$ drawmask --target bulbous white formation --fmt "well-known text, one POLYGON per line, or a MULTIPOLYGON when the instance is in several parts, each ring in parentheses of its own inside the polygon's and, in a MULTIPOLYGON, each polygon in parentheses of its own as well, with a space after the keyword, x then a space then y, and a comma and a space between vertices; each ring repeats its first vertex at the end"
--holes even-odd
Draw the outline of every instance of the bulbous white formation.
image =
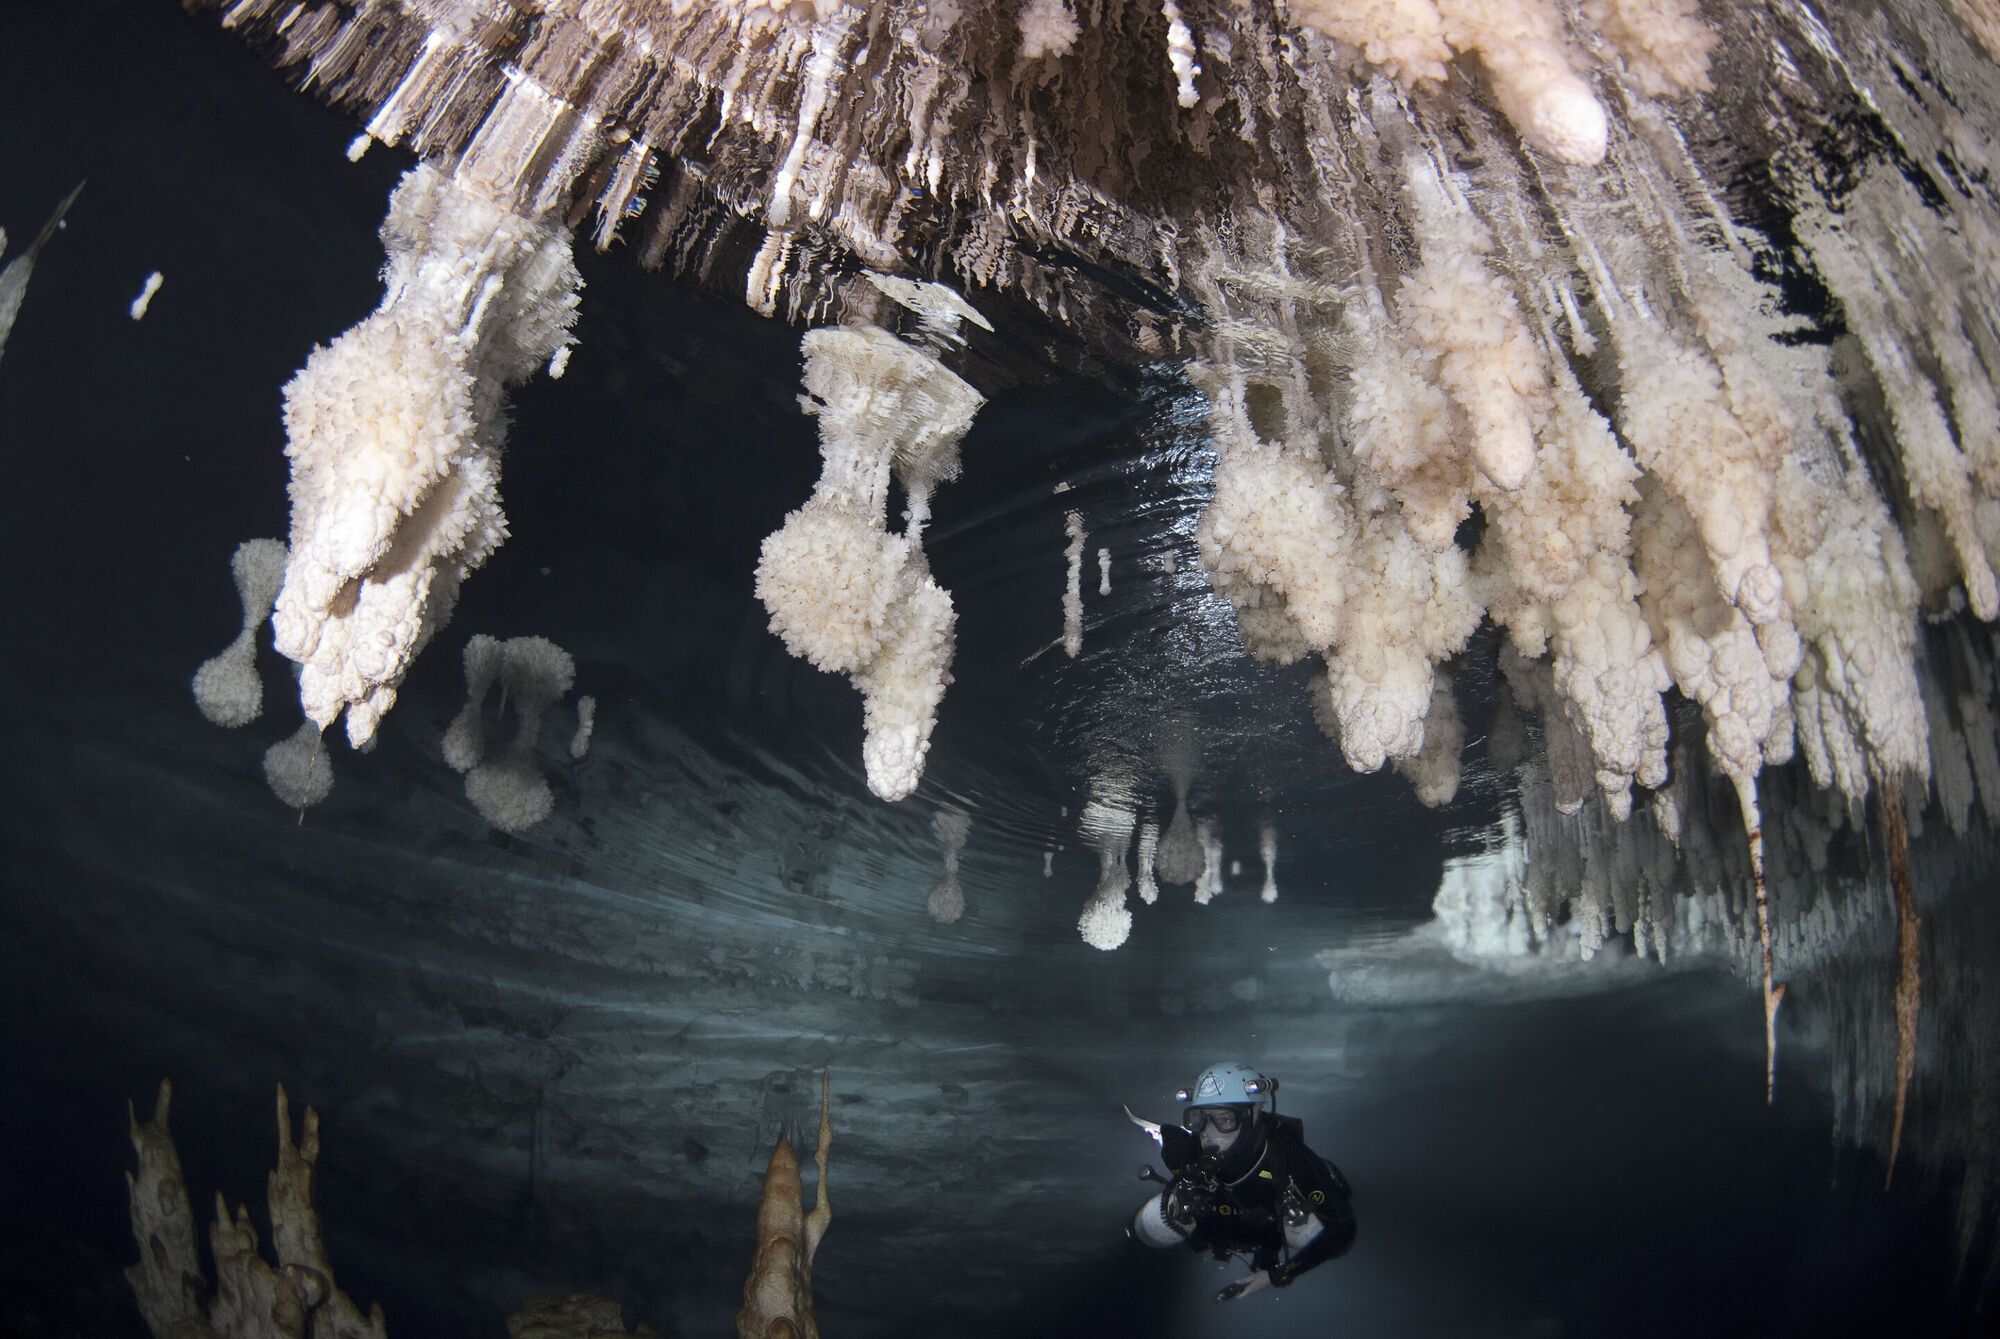
POLYGON ((1100 780, 1078 818, 1080 831, 1098 850, 1100 870, 1097 887, 1079 915, 1078 931, 1087 944, 1102 951, 1115 950, 1127 940, 1134 920, 1126 898, 1132 883, 1128 860, 1137 815, 1120 785, 1100 780))
POLYGON ((1462 550, 1427 551, 1413 539, 1393 505, 1383 505, 1362 514, 1347 579, 1350 585, 1348 618, 1327 662, 1329 702, 1339 723, 1340 745, 1350 766, 1363 773, 1378 770, 1387 760, 1414 756, 1423 747, 1424 721, 1430 710, 1435 665, 1462 650, 1483 614, 1469 577, 1469 564, 1462 550))
POLYGON ((1261 659, 1287 664, 1310 649, 1333 645, 1342 627, 1346 596, 1342 575, 1349 538, 1348 510, 1340 483, 1304 449, 1258 441, 1253 434, 1241 433, 1219 445, 1213 499, 1197 531, 1202 557, 1218 592, 1231 599, 1245 625, 1245 646, 1261 659), (1260 606, 1274 609, 1274 625, 1267 627, 1254 619, 1260 606))
POLYGON ((262 683, 255 666, 256 635, 269 615, 283 577, 287 553, 282 542, 272 539, 253 539, 242 542, 232 553, 231 570, 241 607, 242 621, 240 632, 224 650, 198 667, 191 684, 198 709, 210 723, 232 729, 256 721, 262 710, 262 683))
POLYGON ((1918 590, 1887 508, 1858 466, 1833 479, 1822 479, 1798 461, 1788 461, 1779 479, 1776 548, 1791 608, 1809 649, 1793 680, 1792 710, 1798 741, 1815 783, 1858 801, 1867 795, 1872 774, 1929 777, 1924 706, 1916 678, 1918 590))
MULTIPOLYGON (((1483 260, 1493 241, 1471 210, 1427 159, 1413 154, 1405 169, 1422 260, 1400 284, 1396 302, 1401 347, 1414 359, 1417 375, 1447 391, 1464 417, 1463 444, 1482 474, 1499 490, 1515 490, 1527 482, 1535 466, 1534 426, 1549 397, 1548 378, 1543 359, 1509 286, 1483 260)), ((1436 416, 1424 413, 1413 426, 1419 434, 1435 431, 1436 416)))
POLYGON ((804 410, 819 416, 823 470, 812 497, 763 542, 755 588, 787 649, 825 671, 848 674, 864 695, 864 760, 870 789, 882 799, 899 800, 916 789, 949 672, 955 619, 951 598, 932 578, 920 542, 933 488, 957 473, 957 445, 984 398, 929 354, 873 326, 807 332, 804 410), (892 472, 910 498, 904 531, 887 528, 888 488, 892 472))
POLYGON ((521 382, 566 344, 581 285, 560 223, 518 216, 426 164, 404 176, 381 232, 387 255, 384 300, 375 313, 312 356, 284 390, 292 507, 290 556, 273 620, 278 650, 301 665, 300 693, 307 716, 324 728, 346 711, 348 741, 358 747, 372 738, 414 656, 449 618, 460 584, 506 537, 498 490, 505 387, 521 382))
MULTIPOLYGON (((1606 111, 1571 60, 1559 11, 1543 0, 1291 0, 1287 7, 1303 23, 1352 46, 1367 61, 1408 87, 1447 79, 1447 63, 1460 53, 1476 55, 1492 84, 1495 102, 1524 140, 1565 163, 1594 165, 1605 157, 1609 130, 1606 111)), ((1586 13, 1644 74, 1644 85, 1650 93, 1706 87, 1708 53, 1716 40, 1680 0, 1649 22, 1646 9, 1627 2, 1586 8, 1586 13)))
POLYGON ((1647 97, 1710 92, 1713 87, 1709 72, 1710 57, 1721 38, 1701 20, 1697 0, 1583 0, 1582 14, 1616 47, 1630 81, 1647 97))
POLYGON ((1707 741, 1710 755, 1725 774, 1740 783, 1753 779, 1766 761, 1783 762, 1791 756, 1793 742, 1788 686, 1797 658, 1769 656, 1743 611, 1728 605, 1704 577, 1702 549, 1685 509, 1661 488, 1644 487, 1636 521, 1638 569, 1645 587, 1640 602, 1660 640, 1673 680, 1683 693, 1701 705, 1709 725, 1707 741))
MULTIPOLYGON (((521 832, 539 823, 553 811, 554 796, 538 760, 538 742, 545 712, 569 692, 575 681, 575 664, 570 654, 543 637, 524 637, 500 640, 481 634, 469 639, 463 657, 469 699, 443 735, 442 755, 453 769, 465 773, 466 795, 484 820, 504 832, 521 832), (511 705, 517 716, 515 735, 504 753, 488 758, 481 714, 484 701, 496 681, 503 687, 503 710, 511 705)), ((574 735, 567 750, 572 757, 581 757, 574 735)), ((584 719, 594 721, 594 699, 581 699, 593 705, 584 719)), ((588 731, 580 726, 580 738, 587 749, 588 731)))
POLYGON ((1423 722, 1423 744, 1415 755, 1397 760, 1395 765, 1398 772, 1410 781, 1420 803, 1431 808, 1446 806, 1455 798, 1459 784, 1465 733, 1449 674, 1441 671, 1435 675, 1431 700, 1423 722))
POLYGON ((330 793, 334 782, 332 765, 323 745, 320 727, 307 720, 292 734, 269 747, 263 756, 262 767, 266 781, 272 791, 288 808, 301 811, 321 803, 330 793))

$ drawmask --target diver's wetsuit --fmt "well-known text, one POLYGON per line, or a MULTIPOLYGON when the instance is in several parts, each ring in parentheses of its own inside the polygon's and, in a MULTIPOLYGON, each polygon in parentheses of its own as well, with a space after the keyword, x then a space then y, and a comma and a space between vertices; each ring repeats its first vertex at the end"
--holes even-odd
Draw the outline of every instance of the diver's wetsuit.
POLYGON ((1188 1244, 1221 1257, 1234 1253, 1250 1254, 1254 1268, 1268 1272, 1272 1284, 1283 1287, 1304 1271, 1347 1252, 1357 1232, 1350 1185, 1336 1167, 1306 1146, 1300 1119, 1279 1115, 1260 1119, 1251 1134, 1219 1157, 1203 1153, 1199 1142, 1186 1131, 1172 1127, 1163 1130, 1162 1155, 1175 1179, 1161 1209, 1171 1215, 1180 1205, 1193 1212, 1188 1244), (1322 1231, 1293 1252, 1285 1241, 1288 1215, 1296 1236, 1310 1218, 1318 1218, 1322 1231))

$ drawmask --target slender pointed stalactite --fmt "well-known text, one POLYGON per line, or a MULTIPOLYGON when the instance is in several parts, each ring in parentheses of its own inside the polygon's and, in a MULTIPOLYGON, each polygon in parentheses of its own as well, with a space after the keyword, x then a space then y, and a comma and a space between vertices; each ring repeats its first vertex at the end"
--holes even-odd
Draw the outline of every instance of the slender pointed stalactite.
POLYGON ((1896 1085, 1888 1163, 1885 1173, 1885 1189, 1892 1183, 1906 1114, 1908 1091, 1914 1072, 1921 987, 1919 952, 1921 920, 1916 912, 1908 862, 1908 838, 1899 783, 1891 779, 1883 784, 1881 799, 1897 922, 1898 967, 1894 998, 1897 1036, 1896 1085))
POLYGON ((1774 984, 1774 963, 1764 861, 1762 825, 1754 776, 1737 780, 1736 786, 1748 839, 1760 951, 1761 983, 1766 1045, 1766 1104, 1774 1103, 1775 1087, 1776 1017, 1787 988, 1782 984, 1774 984))

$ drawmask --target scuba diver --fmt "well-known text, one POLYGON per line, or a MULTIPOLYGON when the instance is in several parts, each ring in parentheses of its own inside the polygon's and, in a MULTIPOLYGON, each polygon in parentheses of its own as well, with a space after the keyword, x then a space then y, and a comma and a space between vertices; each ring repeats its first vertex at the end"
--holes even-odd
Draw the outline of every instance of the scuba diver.
POLYGON ((1147 1246, 1162 1248, 1185 1244, 1218 1258, 1244 1257, 1253 1271, 1218 1292, 1217 1301, 1231 1301, 1267 1286, 1284 1287, 1305 1271, 1350 1249, 1356 1229, 1351 1187, 1340 1171, 1305 1145, 1301 1120, 1276 1112, 1277 1081, 1238 1063, 1224 1062, 1203 1070, 1192 1089, 1177 1089, 1176 1100, 1184 1105, 1182 1125, 1163 1126, 1126 1112, 1159 1145, 1172 1179, 1163 1178, 1150 1166, 1140 1168, 1141 1180, 1164 1181, 1165 1189, 1141 1206, 1127 1233, 1147 1246))

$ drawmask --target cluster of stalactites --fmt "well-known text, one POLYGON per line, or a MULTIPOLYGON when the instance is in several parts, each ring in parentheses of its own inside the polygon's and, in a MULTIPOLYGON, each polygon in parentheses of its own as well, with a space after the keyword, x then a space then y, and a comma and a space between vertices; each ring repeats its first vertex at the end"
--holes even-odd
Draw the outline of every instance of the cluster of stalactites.
MULTIPOLYGON (((1489 832, 1486 852, 1449 862, 1433 909, 1455 953, 1473 959, 1552 955, 1588 959, 1610 950, 1662 962, 1719 954, 1747 979, 1760 975, 1762 949, 1745 826, 1733 783, 1686 738, 1676 743, 1670 780, 1630 822, 1617 822, 1601 807, 1563 812, 1559 750, 1529 757, 1510 670, 1489 733, 1489 760, 1517 782, 1517 802, 1489 832)), ((1768 878, 1768 933, 1773 951, 1795 976, 1853 951, 1862 933, 1878 933, 1893 915, 1881 849, 1888 790, 1865 806, 1795 770, 1768 779, 1764 840, 1768 878)), ((1935 801, 1927 809, 1953 839, 1964 836, 1976 820, 2000 825, 2000 733, 1992 632, 1945 625, 1933 630, 1920 688, 1929 708, 1929 751, 1934 760, 1935 801)), ((1923 833, 1927 797, 1912 786, 1895 798, 1912 839, 1923 833)))
MULTIPOLYGON (((1202 276, 1218 313, 1210 358, 1192 370, 1208 401, 1218 463, 1199 541, 1216 588, 1235 604, 1246 649, 1277 664, 1316 654, 1313 711, 1357 771, 1395 762, 1429 804, 1452 796, 1463 733, 1442 668, 1486 616, 1506 631, 1504 668, 1517 700, 1541 711, 1557 807, 1573 813, 1595 792, 1623 820, 1638 786, 1656 790, 1668 781, 1668 688, 1703 708, 1709 753, 1754 814, 1759 771, 1802 751, 1815 782, 1858 800, 1875 779, 1929 775, 1929 750, 1915 671, 1919 592, 1901 532, 1852 444, 1828 362, 1780 342, 1773 295, 1731 250, 1701 245, 1691 219, 1647 238, 1629 228, 1638 203, 1671 212, 1663 167, 1629 142, 1614 147, 1627 178, 1621 203, 1582 183, 1546 191, 1553 235, 1528 222, 1523 178, 1456 171, 1393 100, 1375 99, 1360 131, 1401 148, 1393 219, 1360 222, 1346 244, 1365 257, 1392 254, 1370 237, 1398 226, 1415 244, 1401 274, 1335 285, 1317 275, 1326 241, 1296 238, 1276 219, 1238 232, 1237 253, 1202 276), (1461 530, 1476 505, 1485 522, 1470 553, 1461 530)), ((2000 502, 1978 491, 1982 424, 1998 422, 1979 342, 1965 334, 1949 388, 1964 447, 1902 446, 1917 503, 1926 462, 1946 460, 1972 542, 2000 502)), ((1908 319, 1863 336, 1864 346, 1916 338, 1908 319)), ((1972 330, 1972 314, 1953 303, 1952 329, 1972 330)), ((1978 567, 1963 566, 1977 608, 1978 567)))
MULTIPOLYGON (((920 540, 934 489, 958 474, 958 445, 984 398, 929 352, 874 326, 812 330, 805 335, 804 411, 819 418, 823 470, 811 498, 763 542, 755 588, 787 650, 826 671, 848 675, 864 696, 864 761, 870 790, 883 799, 898 800, 913 792, 921 775, 954 650, 955 614, 951 597, 932 577, 920 540), (892 474, 908 501, 902 530, 890 529, 888 507, 892 474)), ((962 300, 937 286, 889 286, 883 290, 949 335, 957 325, 951 304, 962 300)))
MULTIPOLYGON (((1169 742, 1162 760, 1173 790, 1171 816, 1163 829, 1157 812, 1133 794, 1130 780, 1121 774, 1096 775, 1078 820, 1080 834, 1099 854, 1099 880, 1078 918, 1079 934, 1091 946, 1105 951, 1123 946, 1132 931, 1135 917, 1127 899, 1135 881, 1141 902, 1149 906, 1158 902, 1162 885, 1191 885, 1194 903, 1205 907, 1224 891, 1225 867, 1232 877, 1241 872, 1239 861, 1226 862, 1220 819, 1212 814, 1194 819, 1188 801, 1195 761, 1191 740, 1183 735, 1169 742)), ((1258 898, 1267 905, 1279 899, 1276 871, 1279 842, 1276 822, 1267 815, 1258 824, 1258 849, 1263 875, 1258 898)), ((1456 756, 1450 766, 1450 786, 1457 786, 1456 756)))
POLYGON ((1623 81, 1651 97, 1703 92, 1717 36, 1689 1, 1593 0, 1577 8, 1542 0, 1296 0, 1258 7, 1229 0, 1002 0, 974 5, 905 0, 609 0, 591 5, 515 0, 503 21, 465 23, 448 7, 364 0, 300 26, 290 0, 197 0, 311 72, 314 89, 364 116, 369 140, 406 144, 530 214, 595 204, 600 246, 623 232, 648 260, 705 273, 741 222, 763 234, 743 289, 757 310, 807 313, 851 262, 895 271, 921 237, 968 283, 1016 285, 1047 311, 1065 317, 1102 300, 1046 249, 1052 245, 1143 273, 1176 274, 1195 209, 1249 207, 1263 184, 1302 174, 1315 154, 1313 122, 1371 75, 1422 98, 1449 87, 1473 87, 1505 116, 1519 142, 1561 164, 1601 161, 1612 119, 1602 88, 1623 81))

